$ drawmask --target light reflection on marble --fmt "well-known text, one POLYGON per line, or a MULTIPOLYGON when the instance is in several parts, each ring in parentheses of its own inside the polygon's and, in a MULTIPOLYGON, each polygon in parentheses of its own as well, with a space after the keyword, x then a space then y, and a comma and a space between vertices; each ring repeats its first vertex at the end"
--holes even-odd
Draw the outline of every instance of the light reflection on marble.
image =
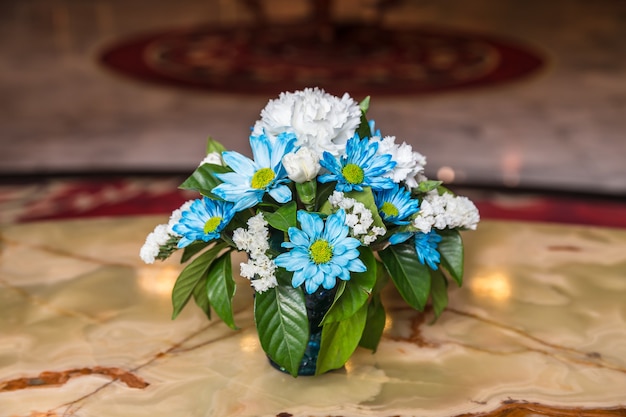
POLYGON ((256 416, 414 416, 456 416, 527 407, 526 402, 543 404, 534 410, 584 409, 588 416, 601 409, 606 415, 625 415, 626 399, 626 231, 608 229, 485 221, 476 232, 465 235, 467 280, 463 288, 450 290, 450 308, 431 326, 432 315, 412 312, 391 289, 384 295, 388 313, 386 334, 376 355, 359 349, 343 370, 316 377, 294 379, 271 368, 262 353, 253 325, 250 288, 241 280, 235 302, 237 332, 216 320, 210 322, 191 304, 176 321, 171 321, 170 290, 179 268, 175 260, 146 267, 136 256, 146 234, 164 218, 154 216, 24 224, 3 227, 0 271, 0 416, 256 416))

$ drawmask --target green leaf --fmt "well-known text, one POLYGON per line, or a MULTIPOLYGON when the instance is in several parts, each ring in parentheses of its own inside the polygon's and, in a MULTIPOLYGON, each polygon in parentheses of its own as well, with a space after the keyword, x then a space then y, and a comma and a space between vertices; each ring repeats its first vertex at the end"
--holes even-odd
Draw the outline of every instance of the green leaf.
POLYGON ((207 279, 200 279, 196 285, 193 290, 193 297, 196 304, 205 314, 210 321, 211 318, 211 307, 208 296, 207 291, 207 279))
POLYGON ((366 96, 359 104, 359 106, 362 112, 363 113, 367 113, 368 110, 370 105, 370 96, 366 96))
POLYGON ((422 264, 419 260, 416 253, 414 245, 409 242, 390 246, 384 250, 378 253, 389 274, 400 294, 408 304, 419 311, 423 311, 429 296, 431 285, 431 279, 428 267, 422 264))
POLYGON ((340 295, 335 301, 323 319, 322 323, 327 323, 340 321, 346 319, 354 314, 366 303, 373 288, 376 282, 377 270, 377 262, 371 249, 368 247, 361 246, 359 250, 361 254, 360 259, 365 263, 367 270, 361 273, 351 273, 351 277, 349 281, 345 281, 345 288, 340 295))
MULTIPOLYGON (((292 376, 296 377, 309 337, 309 327, 303 292, 301 288, 294 288, 290 285, 280 285, 261 293, 255 293, 254 310, 255 319, 258 335, 263 349, 272 360, 287 370, 292 376)), ((278 269, 277 275, 282 274, 278 269)))
POLYGON ((362 336, 367 317, 368 305, 363 305, 357 312, 348 318, 338 322, 326 323, 323 327, 319 352, 317 362, 316 374, 321 374, 334 369, 340 368, 346 363, 357 347, 362 336))
POLYGON ((208 269, 220 251, 228 245, 220 242, 199 256, 185 267, 177 279, 173 288, 172 293, 173 312, 172 319, 175 319, 180 313, 189 300, 197 283, 205 277, 208 269))
POLYGON ((372 133, 367 119, 364 111, 362 111, 361 116, 360 123, 356 131, 360 138, 367 138, 371 137, 372 133))
POLYGON ((374 352, 376 351, 384 330, 386 319, 386 313, 379 293, 373 295, 367 310, 367 317, 365 327, 361 338, 359 342, 360 346, 371 350, 374 352))
POLYGON ((185 263, 189 260, 195 255, 211 244, 211 242, 195 241, 189 245, 184 248, 183 253, 181 257, 180 263, 185 263))
POLYGON ((438 245, 438 250, 441 256, 441 265, 449 272, 451 276, 460 287, 462 285, 464 270, 464 251, 462 239, 458 230, 445 230, 437 231, 442 238, 438 245))
POLYGON ((432 285, 431 292, 431 297, 434 311, 435 315, 435 320, 439 317, 448 304, 447 280, 441 270, 431 270, 432 285))
POLYGON ((416 188, 418 192, 423 193, 427 193, 438 188, 442 183, 442 181, 430 180, 426 180, 419 183, 417 188, 416 188))
POLYGON ((297 224, 296 217, 296 213, 297 209, 295 201, 294 201, 282 206, 277 210, 273 213, 263 211, 263 216, 270 226, 281 231, 286 232, 288 231, 289 227, 295 227, 297 224))
POLYGON ((318 191, 316 201, 316 209, 323 214, 327 215, 331 213, 330 206, 328 199, 335 189, 336 184, 334 181, 329 183, 319 183, 317 189, 318 191))
POLYGON ((233 171, 229 168, 224 166, 205 163, 200 166, 193 172, 191 176, 184 181, 178 188, 189 190, 194 190, 199 192, 203 195, 213 198, 217 197, 211 194, 212 190, 217 186, 222 183, 215 175, 217 173, 224 173, 233 171))
POLYGON ((208 272, 207 285, 207 291, 208 299, 217 315, 231 328, 237 329, 235 324, 233 315, 232 302, 236 289, 235 282, 232 275, 232 266, 230 250, 218 258, 211 267, 208 272))
POLYGON ((207 155, 213 152, 221 153, 227 149, 219 142, 211 137, 209 137, 207 141, 206 151, 207 155))

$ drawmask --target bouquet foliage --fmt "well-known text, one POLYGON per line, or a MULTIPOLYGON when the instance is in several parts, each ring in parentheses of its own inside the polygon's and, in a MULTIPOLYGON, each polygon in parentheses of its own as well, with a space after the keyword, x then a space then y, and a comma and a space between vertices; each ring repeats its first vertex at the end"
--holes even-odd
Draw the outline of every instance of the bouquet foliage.
POLYGON ((173 212, 168 223, 159 225, 148 236, 140 254, 146 263, 167 259, 175 250, 183 249, 181 261, 186 264, 172 290, 174 319, 191 298, 210 317, 213 312, 231 328, 236 329, 232 305, 236 289, 231 260, 232 251, 246 251, 248 260, 239 265, 239 274, 247 279, 255 291, 254 316, 261 345, 271 360, 295 377, 309 340, 310 330, 305 300, 311 294, 332 291, 332 304, 322 319, 316 374, 342 367, 359 345, 375 352, 383 331, 386 317, 381 297, 382 290, 390 281, 405 301, 416 310, 423 311, 429 300, 437 318, 447 305, 447 290, 449 279, 461 286, 463 274, 463 244, 459 230, 476 228, 479 218, 476 208, 469 199, 455 195, 439 182, 424 177, 425 158, 406 143, 396 143, 395 137, 382 135, 366 117, 370 98, 357 103, 347 95, 336 97, 317 88, 283 94, 267 103, 249 138, 253 159, 226 149, 216 141, 209 138, 206 158, 180 188, 199 191, 201 198, 188 202, 173 212))

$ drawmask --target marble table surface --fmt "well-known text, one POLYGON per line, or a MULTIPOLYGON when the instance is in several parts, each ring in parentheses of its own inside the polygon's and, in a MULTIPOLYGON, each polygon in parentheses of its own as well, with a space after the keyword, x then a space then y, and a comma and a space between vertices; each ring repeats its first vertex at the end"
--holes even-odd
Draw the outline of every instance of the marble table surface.
POLYGON ((450 290, 450 307, 434 325, 430 311, 420 314, 407 309, 392 288, 385 295, 388 317, 385 333, 377 354, 359 349, 344 369, 316 377, 293 378, 270 368, 258 343, 252 316, 251 291, 242 280, 236 296, 236 321, 241 330, 233 331, 217 320, 209 321, 191 303, 175 321, 171 320, 170 290, 180 268, 176 260, 144 266, 137 255, 147 233, 165 217, 145 216, 78 220, 7 225, 1 228, 0 271, 0 417, 113 416, 133 417, 184 416, 514 416, 530 415, 595 416, 626 415, 626 230, 532 223, 483 221, 478 230, 464 235, 466 246, 466 281, 463 287, 450 290))

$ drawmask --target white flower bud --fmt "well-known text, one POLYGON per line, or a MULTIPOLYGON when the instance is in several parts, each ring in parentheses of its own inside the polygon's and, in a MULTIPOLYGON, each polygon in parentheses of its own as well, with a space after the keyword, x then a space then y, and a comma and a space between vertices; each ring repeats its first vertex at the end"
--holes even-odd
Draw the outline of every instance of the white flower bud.
POLYGON ((309 148, 303 147, 294 153, 288 153, 283 157, 282 162, 287 172, 289 179, 297 183, 303 183, 315 179, 321 167, 319 163, 319 156, 309 148))

